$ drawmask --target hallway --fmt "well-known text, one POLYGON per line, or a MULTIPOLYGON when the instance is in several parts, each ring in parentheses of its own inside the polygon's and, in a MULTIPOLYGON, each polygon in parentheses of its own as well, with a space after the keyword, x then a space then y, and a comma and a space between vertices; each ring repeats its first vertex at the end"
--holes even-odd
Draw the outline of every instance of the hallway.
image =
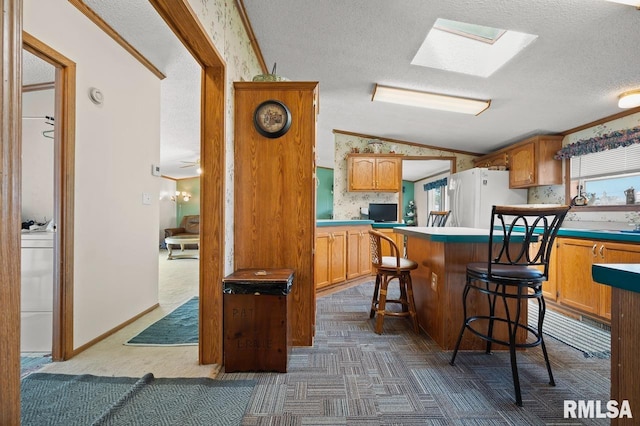
POLYGON ((155 347, 125 346, 126 341, 194 296, 198 296, 198 285, 199 263, 198 259, 189 259, 167 260, 167 250, 159 250, 159 307, 67 361, 48 364, 38 372, 69 374, 90 374, 94 375, 140 377, 146 373, 152 372, 155 377, 216 377, 219 370, 219 365, 198 365, 198 346, 155 347))

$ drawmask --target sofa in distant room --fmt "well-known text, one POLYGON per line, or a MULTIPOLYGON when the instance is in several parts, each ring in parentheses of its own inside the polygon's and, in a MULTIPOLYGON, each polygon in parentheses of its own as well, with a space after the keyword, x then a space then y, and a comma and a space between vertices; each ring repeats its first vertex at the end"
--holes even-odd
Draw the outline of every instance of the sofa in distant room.
MULTIPOLYGON (((199 237, 200 217, 199 215, 185 215, 182 219, 179 227, 173 228, 165 228, 165 238, 170 237, 178 236, 199 237)), ((189 249, 196 249, 199 247, 194 244, 186 244, 184 248, 189 249)))

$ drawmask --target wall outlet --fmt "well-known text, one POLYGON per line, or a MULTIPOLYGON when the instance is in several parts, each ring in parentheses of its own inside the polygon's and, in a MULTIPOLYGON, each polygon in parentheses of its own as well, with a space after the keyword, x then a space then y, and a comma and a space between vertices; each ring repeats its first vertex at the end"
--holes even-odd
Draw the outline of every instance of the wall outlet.
POLYGON ((151 194, 149 193, 143 192, 142 195, 142 204, 145 205, 151 205, 151 194))
POLYGON ((432 272, 431 277, 431 286, 432 290, 437 291, 437 280, 438 278, 436 274, 432 272))

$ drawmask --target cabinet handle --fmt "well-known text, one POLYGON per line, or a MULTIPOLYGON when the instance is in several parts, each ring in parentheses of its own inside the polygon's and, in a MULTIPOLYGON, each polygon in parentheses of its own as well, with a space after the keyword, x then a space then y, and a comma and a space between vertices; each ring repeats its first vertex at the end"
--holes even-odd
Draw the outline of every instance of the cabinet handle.
POLYGON ((594 244, 592 248, 592 253, 593 257, 596 257, 596 252, 597 244, 594 244))
POLYGON ((605 247, 603 244, 600 248, 599 253, 601 258, 604 259, 604 251, 605 247))

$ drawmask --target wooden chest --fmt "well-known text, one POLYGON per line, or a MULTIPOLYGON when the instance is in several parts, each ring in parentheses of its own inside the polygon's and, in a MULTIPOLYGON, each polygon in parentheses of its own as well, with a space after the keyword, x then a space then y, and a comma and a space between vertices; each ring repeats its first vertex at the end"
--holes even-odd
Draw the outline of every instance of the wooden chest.
POLYGON ((224 343, 224 362, 225 372, 263 371, 286 372, 290 348, 290 325, 288 319, 287 298, 293 283, 294 271, 290 269, 247 269, 234 272, 223 279, 224 343))

